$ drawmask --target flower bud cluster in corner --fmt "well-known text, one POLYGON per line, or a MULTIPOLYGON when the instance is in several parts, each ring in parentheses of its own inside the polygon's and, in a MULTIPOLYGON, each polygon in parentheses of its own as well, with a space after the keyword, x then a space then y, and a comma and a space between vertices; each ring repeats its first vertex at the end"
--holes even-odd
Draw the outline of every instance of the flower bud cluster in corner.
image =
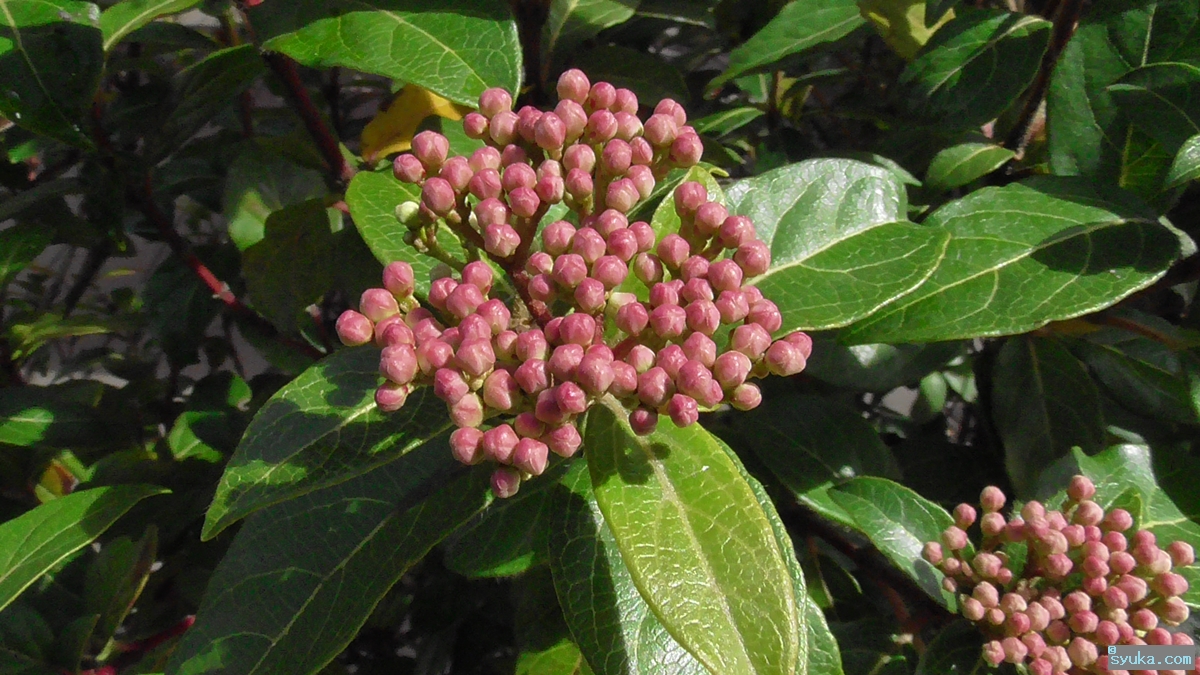
POLYGON ((1107 512, 1092 500, 1096 488, 1085 476, 1075 476, 1068 487, 1066 500, 1060 510, 1049 510, 1039 502, 1029 501, 1010 520, 1000 513, 1006 498, 998 487, 986 487, 981 494, 982 517, 978 520, 983 541, 978 551, 971 554, 966 530, 976 522, 976 509, 963 503, 954 510, 955 524, 943 533, 941 542, 926 543, 923 556, 945 573, 944 588, 958 593, 960 612, 988 638, 983 656, 990 664, 1025 664, 1031 675, 1094 673, 1128 675, 1127 671, 1107 670, 1107 645, 1193 645, 1190 635, 1169 631, 1163 626, 1177 626, 1189 617, 1189 609, 1180 597, 1188 589, 1187 580, 1172 569, 1195 564, 1193 547, 1181 541, 1160 548, 1152 532, 1134 529, 1132 514, 1118 507, 1107 512))
POLYGON ((800 373, 812 349, 811 338, 799 331, 774 341, 783 324, 779 309, 747 281, 769 269, 770 252, 746 217, 732 216, 697 182, 683 182, 673 193, 679 231, 656 233, 648 223, 626 217, 672 169, 695 166, 702 154, 702 144, 678 102, 662 100, 643 124, 636 95, 571 69, 558 82, 559 103, 551 113, 527 106, 514 113, 508 92, 492 88, 481 95, 479 109, 462 120, 467 136, 487 142, 469 157, 450 156, 446 137, 426 131, 413 138, 412 151, 394 160, 396 178, 421 186, 421 202, 399 205, 396 216, 409 228, 407 239, 417 250, 447 263, 431 284, 425 308, 416 303, 414 269, 403 261, 386 266, 382 287, 365 291, 358 311, 348 310, 338 319, 338 335, 347 346, 373 342, 383 348, 379 369, 387 381, 375 393, 379 409, 397 411, 415 386, 430 385, 447 406, 456 427, 449 440, 455 457, 465 464, 494 461, 492 488, 500 498, 514 495, 523 479, 543 473, 551 452, 569 458, 582 446, 575 420, 601 397, 610 396, 628 409, 630 425, 639 435, 652 432, 663 414, 680 428, 696 422, 700 412, 728 404, 743 410, 757 407, 762 397, 752 378, 800 373), (437 236, 444 227, 455 235, 468 255, 464 262, 449 256, 437 236), (551 206, 562 203, 575 215, 538 227, 551 206))

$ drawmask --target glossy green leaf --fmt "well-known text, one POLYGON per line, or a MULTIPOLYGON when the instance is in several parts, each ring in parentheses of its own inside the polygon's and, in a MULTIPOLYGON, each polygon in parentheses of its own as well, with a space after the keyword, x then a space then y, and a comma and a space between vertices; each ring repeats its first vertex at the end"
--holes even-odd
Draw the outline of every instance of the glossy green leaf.
POLYGON ((983 641, 983 637, 973 625, 966 621, 956 621, 942 629, 928 645, 917 666, 916 675, 968 675, 985 672, 986 666, 981 658, 983 641))
POLYGON ((966 353, 966 346, 960 342, 952 342, 915 345, 866 344, 846 346, 830 339, 817 339, 807 365, 805 373, 821 380, 846 389, 884 393, 897 387, 915 385, 927 375, 956 357, 966 353))
POLYGON ((200 0, 123 0, 108 8, 100 15, 99 24, 103 34, 103 48, 105 52, 109 51, 127 35, 158 17, 183 11, 199 3, 200 0))
POLYGON ((899 478, 897 465, 871 425, 858 411, 828 398, 812 395, 768 396, 757 409, 730 417, 727 426, 714 427, 714 431, 736 449, 749 451, 756 455, 775 477, 803 503, 832 519, 854 527, 854 520, 828 496, 830 487, 861 475, 870 475, 899 478))
POLYGON ((578 646, 569 639, 563 639, 554 645, 540 649, 530 649, 524 650, 518 655, 515 670, 516 675, 582 675, 589 671, 578 646))
POLYGON ((1006 468, 1018 495, 1028 497, 1041 470, 1076 447, 1090 455, 1102 449, 1106 434, 1099 393, 1085 366, 1056 340, 1022 335, 1010 340, 1002 347, 993 366, 992 420, 1004 446, 1006 468))
POLYGON ((698 425, 676 430, 665 423, 653 434, 644 438, 634 435, 624 414, 606 405, 593 406, 586 421, 585 438, 594 493, 636 586, 670 634, 713 672, 766 673, 794 673, 803 634, 799 606, 787 566, 769 522, 741 470, 721 442, 698 425))
MULTIPOLYGON (((400 260, 409 262, 414 268, 418 296, 423 297, 427 293, 430 281, 430 272, 439 262, 433 258, 419 253, 402 239, 408 231, 395 217, 396 207, 403 202, 420 200, 419 188, 399 182, 387 172, 359 172, 352 180, 345 197, 357 229, 363 240, 382 264, 400 260)), ((438 241, 447 252, 457 257, 463 257, 461 243, 442 227, 439 231, 438 241)))
POLYGON ((549 74, 549 65, 552 59, 569 53, 582 43, 593 38, 604 29, 623 23, 632 17, 639 4, 639 0, 552 0, 549 4, 548 14, 542 29, 541 51, 544 64, 543 73, 549 74))
POLYGON ((23 359, 53 340, 109 333, 129 324, 117 318, 113 318, 79 315, 65 317, 55 312, 48 312, 35 316, 29 321, 14 321, 8 327, 6 336, 12 346, 13 358, 23 359))
POLYGON ((947 190, 963 186, 990 173, 1003 165, 1015 155, 1013 151, 998 145, 983 143, 963 143, 941 151, 932 160, 926 174, 925 184, 935 190, 947 190))
POLYGON ((907 206, 903 187, 888 170, 853 160, 827 159, 798 162, 734 184, 727 192, 731 212, 751 218, 761 239, 771 247, 772 268, 752 282, 778 305, 784 317, 783 331, 798 329, 821 329, 846 325, 916 288, 934 270, 948 241, 944 232, 903 222, 907 206))
POLYGON ((763 111, 758 108, 745 106, 716 112, 704 117, 689 122, 698 133, 718 137, 728 134, 765 115, 763 111))
POLYGON ((306 317, 305 308, 319 301, 332 285, 335 272, 335 260, 331 254, 335 246, 330 214, 321 200, 311 200, 272 212, 266 219, 263 238, 243 251, 243 268, 250 297, 255 307, 284 332, 295 332, 306 317))
POLYGON ((1172 156, 1134 127, 1116 104, 1108 87, 1136 68, 1162 62, 1197 62, 1200 58, 1200 42, 1194 38, 1199 16, 1190 2, 1175 0, 1123 0, 1103 3, 1084 13, 1076 30, 1059 59, 1047 94, 1048 144, 1050 167, 1058 175, 1081 175, 1131 190, 1147 200, 1158 195, 1172 156))
MULTIPOLYGON (((206 329, 221 311, 222 303, 213 297, 212 290, 203 283, 185 261, 174 255, 164 259, 145 284, 142 294, 148 322, 171 362, 181 367, 196 362, 206 329)), ((221 278, 227 278, 223 272, 231 267, 232 256, 224 255, 222 250, 205 247, 194 250, 196 256, 221 278)))
POLYGON ((0 442, 8 445, 61 448, 87 443, 87 437, 96 433, 100 424, 98 416, 89 407, 63 397, 55 389, 29 386, 0 389, 0 442))
POLYGON ((165 157, 173 153, 217 114, 234 103, 241 92, 249 87, 265 73, 266 69, 257 47, 249 43, 216 51, 179 73, 175 79, 172 111, 154 141, 150 151, 155 158, 165 157))
POLYGON ((549 534, 552 502, 546 489, 530 492, 531 487, 525 487, 518 495, 490 509, 474 522, 465 527, 454 539, 446 551, 445 562, 448 568, 467 577, 505 577, 523 573, 532 568, 546 563, 546 539, 549 534))
POLYGON ((317 363, 276 393, 256 414, 225 470, 207 515, 202 537, 208 540, 231 524, 260 508, 340 483, 401 456, 432 439, 450 426, 444 404, 427 388, 417 389, 399 412, 384 414, 376 409, 373 392, 381 380, 378 371, 379 352, 369 347, 341 350, 317 363))
POLYGON ((1051 23, 1036 16, 993 10, 962 9, 954 20, 939 29, 902 74, 901 81, 912 98, 910 105, 914 114, 943 126, 950 125, 955 128, 975 127, 992 120, 1011 105, 1034 78, 1049 40, 1051 23))
MULTIPOLYGON (((1110 447, 1101 453, 1090 457, 1077 450, 1057 464, 1054 470, 1045 472, 1040 482, 1039 497, 1048 498, 1064 490, 1072 475, 1083 474, 1094 482, 1097 490, 1093 500, 1105 508, 1136 506, 1132 514, 1139 529, 1149 529, 1163 546, 1178 539, 1200 549, 1200 526, 1188 518, 1159 486, 1156 481, 1150 448, 1143 445, 1123 444, 1110 447), (1131 503, 1123 497, 1131 491, 1139 498, 1131 503)), ((1195 586, 1200 580, 1200 568, 1192 566, 1177 570, 1189 580, 1190 588, 1182 597, 1194 609, 1200 607, 1200 590, 1195 586)))
POLYGON ((319 171, 299 165, 280 154, 256 144, 245 148, 229 167, 225 179, 223 198, 223 211, 227 220, 230 237, 240 250, 245 250, 263 239, 267 217, 281 208, 324 196, 328 190, 319 171))
POLYGON ((1167 348, 1144 338, 1133 336, 1122 342, 1091 340, 1074 342, 1073 349, 1084 362, 1106 393, 1131 412, 1153 419, 1193 424, 1200 420, 1200 412, 1192 405, 1190 391, 1177 355, 1167 348))
POLYGON ((103 61, 98 8, 93 3, 71 0, 0 0, 0 114, 28 130, 79 146, 91 147, 90 134, 83 125, 82 119, 99 84, 103 61))
POLYGON ((32 222, 19 223, 0 232, 0 289, 2 289, 39 255, 51 241, 51 232, 40 224, 32 222))
POLYGON ((631 88, 646 105, 667 98, 687 101, 689 89, 679 69, 661 58, 642 51, 618 45, 597 46, 581 52, 573 60, 574 65, 584 71, 592 81, 607 81, 618 87, 631 88))
POLYGON ((643 599, 622 559, 616 543, 592 492, 586 462, 576 460, 561 483, 549 492, 552 503, 548 542, 548 553, 555 586, 565 619, 579 648, 596 675, 702 675, 709 672, 670 636, 643 599))
POLYGON ((7 196, 0 204, 0 222, 15 218, 30 209, 34 209, 46 202, 65 195, 84 192, 84 185, 79 178, 58 178, 42 182, 40 180, 35 186, 7 196))
POLYGON ((1092 185, 1079 179, 1040 177, 1004 187, 980 189, 935 211, 924 224, 945 229, 952 237, 942 262, 925 284, 850 328, 845 337, 852 342, 935 341, 1026 332, 1052 321, 1084 315, 1110 305, 1157 280, 1192 242, 1157 222, 1153 213, 1116 195, 1103 195, 1092 185))
POLYGON ((743 44, 730 51, 728 68, 708 85, 708 91, 714 92, 730 80, 758 68, 767 66, 791 55, 801 53, 814 47, 841 39, 863 24, 864 20, 856 3, 852 0, 799 0, 785 5, 771 21, 743 44))
POLYGON ((0 610, 10 604, 24 589, 71 554, 88 544, 143 498, 167 492, 162 488, 145 485, 123 485, 83 490, 51 501, 0 525, 0 610))
MULTIPOLYGON (((911 60, 930 39, 940 27, 939 23, 928 18, 926 0, 859 0, 859 6, 865 17, 888 46, 898 55, 906 60, 911 60)), ((955 17, 951 16, 941 18, 941 24, 955 17)))
POLYGON ((1139 129, 1157 140, 1170 151, 1180 148, 1187 139, 1200 133, 1200 64, 1175 63, 1153 63, 1133 70, 1107 88, 1118 107, 1139 129))
POLYGON ((880 552, 915 581, 931 596, 952 609, 955 605, 954 595, 941 588, 941 573, 921 556, 924 543, 939 540, 942 531, 953 524, 952 516, 938 505, 925 499, 908 488, 884 478, 870 477, 859 477, 828 491, 832 500, 854 519, 857 528, 867 536, 880 552))
POLYGON ((346 648, 391 586, 442 539, 490 503, 489 470, 482 466, 450 480, 457 472, 444 436, 407 456, 367 474, 265 509, 248 519, 214 573, 194 624, 170 659, 168 675, 235 672, 247 675, 312 675, 346 648))
POLYGON ((248 12, 264 47, 287 54, 302 64, 318 68, 342 66, 415 84, 460 104, 473 106, 484 89, 497 86, 516 93, 521 77, 521 50, 516 27, 505 3, 474 0, 324 0, 294 4, 262 3, 248 12))
POLYGON ((1200 134, 1197 134, 1184 143, 1178 152, 1170 167, 1164 186, 1167 189, 1179 186, 1191 181, 1200 179, 1200 134))

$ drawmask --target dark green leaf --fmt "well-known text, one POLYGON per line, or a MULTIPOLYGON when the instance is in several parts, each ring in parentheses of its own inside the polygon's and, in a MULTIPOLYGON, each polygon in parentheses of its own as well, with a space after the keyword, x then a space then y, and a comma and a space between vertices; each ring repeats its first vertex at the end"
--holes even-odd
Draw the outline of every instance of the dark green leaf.
POLYGON ((58 339, 104 334, 120 329, 124 323, 116 318, 111 318, 77 315, 65 318, 60 313, 48 312, 36 316, 30 321, 15 321, 8 326, 7 337, 12 345, 13 358, 21 359, 25 358, 49 342, 58 339))
POLYGON ((755 69, 770 65, 787 56, 803 52, 819 45, 839 40, 863 24, 864 20, 856 3, 851 0, 801 0, 785 5, 775 18, 743 44, 729 52, 729 66, 707 86, 711 93, 730 80, 755 69))
MULTIPOLYGON (((221 303, 213 297, 212 292, 180 258, 173 256, 165 258, 144 285, 142 294, 149 325, 153 328, 168 358, 177 365, 188 365, 198 360, 198 352, 206 330, 221 309, 221 303)), ((212 269, 220 270, 215 259, 207 253, 219 253, 211 250, 196 250, 198 257, 212 269)))
POLYGON ((1157 140, 1170 152, 1180 148, 1189 137, 1200 133, 1200 65, 1181 63, 1157 63, 1134 69, 1107 88, 1114 101, 1124 114, 1141 130, 1157 140))
POLYGON ((928 27, 936 26, 946 14, 948 12, 959 4, 960 0, 932 0, 926 3, 925 12, 925 25, 928 27))
POLYGON ((445 536, 486 507, 490 500, 489 473, 483 466, 451 480, 456 466, 443 436, 405 457, 369 473, 261 511, 248 519, 214 573, 194 624, 172 656, 166 672, 172 675, 237 672, 246 675, 308 675, 316 673, 351 641, 391 586, 445 536))
POLYGON ((549 492, 552 503, 548 545, 550 564, 560 604, 575 641, 596 675, 700 675, 709 672, 668 634, 641 596, 624 562, 592 492, 585 462, 577 460, 561 483, 549 492))
POLYGON ((772 268, 752 282, 777 304, 785 319, 782 330, 830 328, 845 325, 912 291, 936 268, 948 240, 943 232, 902 222, 907 206, 903 188, 891 171, 864 163, 846 159, 824 159, 799 162, 735 184, 727 191, 731 212, 751 217, 760 238, 772 248, 772 268))
POLYGON ((553 645, 540 649, 526 649, 519 654, 516 664, 515 675, 582 675, 587 667, 578 647, 569 639, 564 639, 553 645))
POLYGON ((543 72, 549 74, 549 64, 552 59, 569 53, 582 43, 594 37, 604 29, 623 23, 632 17, 639 4, 639 0, 552 0, 549 5, 548 14, 542 29, 541 49, 544 63, 543 72))
POLYGON ((860 413, 833 400, 813 395, 770 396, 756 409, 730 417, 728 426, 715 428, 716 432, 734 447, 752 451, 784 486, 794 493, 800 501, 830 518, 852 526, 855 522, 828 495, 828 488, 861 475, 871 475, 900 478, 895 461, 875 431, 860 413))
POLYGON ((209 540, 228 525, 263 507, 342 482, 395 459, 426 443, 450 426, 444 404, 427 388, 417 389, 400 412, 385 414, 376 409, 373 394, 381 379, 378 373, 379 351, 367 347, 341 350, 314 365, 274 395, 255 416, 224 473, 206 518, 202 537, 209 540))
POLYGON ((888 559, 912 578, 931 596, 952 609, 955 605, 954 595, 941 588, 941 573, 921 556, 924 543, 939 540, 942 531, 953 524, 952 516, 936 504, 925 499, 906 487, 883 478, 859 477, 828 491, 831 499, 853 518, 857 526, 888 559))
POLYGON ((148 579, 157 553, 157 531, 152 527, 141 540, 136 543, 126 537, 121 537, 106 543, 88 569, 84 589, 85 611, 98 616, 94 629, 93 639, 101 649, 114 634, 132 608, 148 579))
POLYGON ((0 612, 0 672, 4 675, 59 675, 59 671, 47 664, 54 637, 51 627, 37 611, 21 603, 17 603, 0 612))
POLYGON ((847 346, 832 340, 818 338, 807 364, 806 373, 831 384, 851 390, 885 393, 897 387, 915 385, 928 374, 967 351, 962 342, 953 342, 913 345, 868 344, 847 346))
POLYGON ((123 485, 83 490, 51 501, 0 525, 0 609, 5 607, 40 576, 89 543, 138 502, 147 497, 166 492, 162 488, 144 485, 123 485))
POLYGON ((618 87, 628 88, 635 92, 641 100, 650 103, 666 98, 685 101, 689 98, 687 85, 680 71, 674 66, 655 56, 623 46, 611 45, 590 49, 580 53, 573 62, 594 81, 607 81, 618 87))
MULTIPOLYGON (((384 264, 401 260, 409 262, 414 269, 417 286, 416 294, 422 298, 427 293, 430 281, 430 272, 439 263, 434 258, 420 254, 402 239, 408 231, 397 219, 395 215, 396 207, 403 202, 420 200, 419 190, 413 186, 399 182, 387 172, 359 172, 352 180, 346 195, 346 200, 359 233, 379 261, 384 264)), ((440 228, 438 241, 447 252, 456 257, 462 257, 463 251, 457 239, 444 228, 440 228)))
POLYGON ((256 308, 284 332, 294 332, 300 326, 306 307, 319 301, 332 285, 335 272, 333 255, 335 240, 331 227, 331 218, 340 218, 339 211, 327 210, 321 200, 312 200, 274 211, 266 220, 263 239, 246 249, 243 254, 243 268, 250 296, 256 308))
POLYGON ((51 242, 51 232, 38 223, 26 222, 15 225, 0 232, 0 289, 2 289, 42 252, 51 242))
POLYGON ((446 564, 451 570, 469 577, 501 577, 519 574, 546 562, 546 538, 550 532, 551 500, 546 489, 528 493, 529 488, 524 488, 517 496, 489 510, 455 537, 446 554, 446 564))
POLYGON ((31 387, 0 388, 0 442, 8 445, 63 448, 78 444, 88 444, 88 437, 97 433, 100 427, 98 416, 89 407, 67 399, 53 388, 31 387))
POLYGON ((585 436, 594 493, 635 584, 659 620, 684 647, 714 672, 765 673, 794 673, 803 634, 800 607, 787 566, 769 522, 741 470, 721 442, 698 425, 676 430, 665 421, 653 435, 641 437, 634 435, 623 412, 598 404, 588 413, 585 436))
POLYGON ((1149 418, 1193 424, 1200 418, 1192 405, 1189 387, 1181 371, 1178 356, 1166 348, 1143 338, 1134 338, 1125 344, 1094 340, 1076 342, 1073 348, 1105 391, 1124 407, 1135 413, 1149 418))
POLYGON ((983 143, 964 143, 946 149, 938 153, 933 159, 926 174, 926 185, 935 190, 948 190, 966 185, 1004 165, 1015 153, 999 145, 983 143))
POLYGON ((951 240, 941 264, 920 288, 850 328, 845 337, 854 342, 930 341, 1025 332, 1054 321, 1089 313, 1110 305, 1157 280, 1185 249, 1195 247, 1188 239, 1158 223, 1154 215, 1138 205, 1116 201, 1121 195, 1102 195, 1091 184, 1077 179, 1041 177, 1000 188, 984 188, 939 209, 925 223, 951 232, 951 240))
POLYGON ((0 114, 31 131, 79 146, 90 147, 89 134, 83 129, 81 120, 99 84, 103 61, 98 8, 92 3, 69 0, 0 0, 0 114))
POLYGON ((715 137, 719 137, 728 134, 765 115, 763 111, 754 107, 747 106, 717 112, 702 118, 691 121, 691 125, 699 133, 715 137))
POLYGON ((229 167, 226 175, 223 198, 223 207, 231 238, 240 250, 244 250, 263 239, 267 217, 281 208, 324 196, 328 192, 320 172, 297 164, 282 155, 255 144, 247 147, 229 167))
POLYGON ((1051 23, 1039 17, 996 10, 973 10, 968 8, 961 10, 955 19, 939 29, 902 74, 901 83, 907 87, 915 114, 940 125, 963 129, 978 126, 992 120, 1011 105, 1034 78, 1049 40, 1051 23))
POLYGON ((521 77, 521 50, 516 27, 504 3, 473 0, 323 0, 287 5, 264 3, 250 10, 249 15, 265 48, 285 53, 305 65, 319 68, 342 66, 419 85, 457 103, 473 106, 484 89, 497 86, 516 93, 521 77))
POLYGON ((984 667, 981 657, 983 638, 973 625, 965 621, 956 621, 940 631, 922 654, 915 675, 965 675, 981 672, 984 667))
MULTIPOLYGON (((70 672, 78 671, 83 657, 90 647, 89 643, 92 638, 96 625, 101 617, 96 614, 79 617, 62 628, 56 637, 53 649, 55 663, 61 665, 70 672)), ((0 672, 5 672, 2 666, 0 672)))
POLYGON ((1200 179, 1200 134, 1197 134, 1184 143, 1178 152, 1168 172, 1164 187, 1167 189, 1182 185, 1190 181, 1200 179))
POLYGON ((130 33, 145 25, 157 17, 182 11, 198 4, 201 0, 123 0, 103 11, 98 22, 103 33, 103 49, 107 52, 130 33))
POLYGON ((1089 455, 1102 449, 1105 439, 1105 424, 1101 409, 1100 394, 1083 364, 1056 340, 1029 336, 1010 339, 1001 349, 993 366, 992 419, 1004 446, 1008 474, 1019 495, 1028 497, 1042 469, 1078 446, 1089 455))
POLYGON ((154 140, 151 155, 164 158, 174 152, 218 113, 235 102, 239 94, 265 73, 265 67, 256 45, 246 44, 217 51, 179 73, 175 79, 172 111, 164 123, 160 133, 154 140))
POLYGON ((78 178, 61 178, 39 183, 35 186, 8 196, 0 205, 0 223, 17 216, 23 212, 39 205, 46 201, 68 194, 76 194, 84 191, 84 186, 78 178))

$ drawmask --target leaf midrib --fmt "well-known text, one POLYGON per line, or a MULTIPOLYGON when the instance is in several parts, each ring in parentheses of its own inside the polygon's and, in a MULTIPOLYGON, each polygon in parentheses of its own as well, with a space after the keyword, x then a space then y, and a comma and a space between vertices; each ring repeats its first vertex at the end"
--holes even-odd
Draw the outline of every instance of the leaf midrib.
MULTIPOLYGON (((487 83, 473 67, 454 50, 426 30, 407 20, 394 11, 382 11, 382 13, 393 19, 397 24, 407 26, 424 35, 432 42, 444 50, 465 67, 482 86, 486 87, 487 83)), ((354 4, 361 6, 370 11, 381 11, 360 0, 355 0, 354 4)))

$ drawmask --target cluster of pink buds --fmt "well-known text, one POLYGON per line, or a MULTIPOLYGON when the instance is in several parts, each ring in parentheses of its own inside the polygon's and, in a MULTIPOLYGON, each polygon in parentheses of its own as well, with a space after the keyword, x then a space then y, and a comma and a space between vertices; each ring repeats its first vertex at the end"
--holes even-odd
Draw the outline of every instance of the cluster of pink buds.
POLYGON ((983 658, 994 666, 1004 662, 1024 664, 1032 675, 1126 672, 1107 669, 1107 645, 1193 645, 1190 635, 1166 630, 1162 625, 1177 626, 1189 617, 1189 609, 1180 597, 1189 588, 1186 579, 1172 569, 1195 564, 1193 547, 1178 541, 1160 549, 1152 532, 1134 529, 1132 514, 1118 507, 1107 512, 1092 500, 1096 488, 1086 476, 1073 477, 1061 510, 1049 510, 1038 501, 1029 501, 1010 520, 1000 513, 1006 496, 992 485, 982 491, 981 546, 972 554, 966 530, 976 522, 976 509, 963 503, 954 510, 955 524, 942 533, 942 541, 926 543, 923 556, 945 574, 944 588, 959 593, 960 612, 991 639, 985 644, 983 658))
POLYGON ((386 380, 375 396, 380 410, 398 410, 414 387, 428 384, 446 404, 457 428, 450 440, 455 458, 466 464, 495 461, 492 488, 501 498, 516 493, 522 479, 543 473, 551 453, 571 457, 583 443, 575 421, 599 398, 609 396, 628 408, 631 427, 639 434, 651 434, 663 414, 681 427, 696 423, 700 412, 726 404, 746 410, 759 405, 762 394, 750 378, 800 373, 811 351, 811 339, 800 331, 774 341, 783 321, 777 306, 745 282, 769 269, 770 253, 747 218, 730 215, 697 181, 680 184, 672 194, 680 231, 657 234, 649 224, 627 216, 671 169, 695 166, 703 150, 678 103, 664 99, 644 124, 639 120, 637 96, 572 69, 558 80, 559 105, 550 113, 527 106, 514 113, 508 92, 492 88, 481 95, 479 111, 463 118, 467 135, 487 143, 468 157, 448 157, 447 139, 426 131, 413 138, 413 151, 394 160, 396 178, 421 186, 421 201, 396 208, 415 248, 446 263, 431 282, 426 308, 415 301, 413 269, 399 261, 385 268, 384 287, 365 291, 358 311, 347 311, 338 320, 338 334, 347 346, 375 342, 382 350, 380 369, 386 380), (455 260, 438 242, 441 227, 459 239, 468 260, 455 260), (539 228, 551 206, 563 202, 572 214, 539 228))

